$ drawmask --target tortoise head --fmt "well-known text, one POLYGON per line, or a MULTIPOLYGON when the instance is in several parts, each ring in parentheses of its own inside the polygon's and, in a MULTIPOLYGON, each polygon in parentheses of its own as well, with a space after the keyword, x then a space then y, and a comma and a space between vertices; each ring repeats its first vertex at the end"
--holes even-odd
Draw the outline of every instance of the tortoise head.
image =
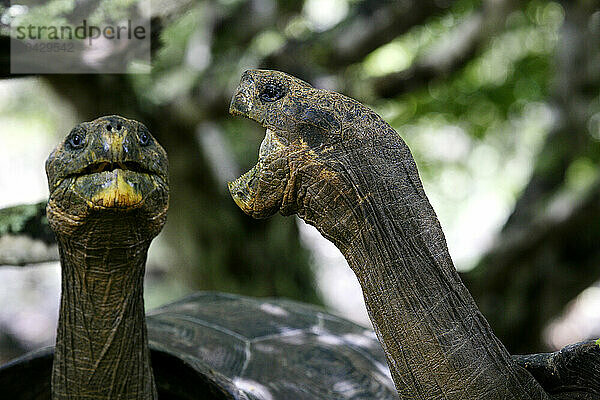
POLYGON ((229 184, 230 191, 235 201, 244 212, 256 218, 265 218, 279 211, 286 216, 293 213, 305 214, 304 204, 310 201, 325 201, 333 191, 347 192, 351 197, 352 183, 341 182, 344 165, 362 165, 356 162, 347 163, 342 160, 359 150, 361 146, 367 146, 380 129, 379 124, 386 124, 377 115, 359 102, 335 92, 315 88, 303 81, 279 71, 249 70, 244 73, 238 88, 231 101, 230 114, 241 115, 256 121, 266 128, 266 135, 260 147, 258 163, 247 173, 229 184), (314 196, 317 190, 323 191, 318 196, 314 196), (322 187, 325 182, 331 187, 322 187))
POLYGON ((165 220, 169 197, 168 176, 168 163, 165 151, 152 136, 147 128, 141 123, 118 116, 107 116, 77 125, 52 152, 46 162, 46 170, 50 194, 47 210, 48 219, 53 230, 59 235, 73 235, 79 227, 95 217, 112 217, 112 223, 118 225, 119 220, 131 221, 129 217, 136 218, 136 231, 144 239, 151 239, 161 230, 165 220))
POLYGON ((297 211, 292 196, 299 170, 309 165, 320 164, 319 155, 330 150, 340 139, 340 126, 333 108, 337 102, 339 94, 314 88, 304 81, 279 71, 259 70, 248 70, 242 76, 240 84, 231 101, 230 112, 234 115, 241 115, 256 121, 266 128, 266 135, 260 147, 258 162, 250 171, 228 185, 236 204, 246 213, 256 218, 266 218, 279 211, 286 215, 297 211))

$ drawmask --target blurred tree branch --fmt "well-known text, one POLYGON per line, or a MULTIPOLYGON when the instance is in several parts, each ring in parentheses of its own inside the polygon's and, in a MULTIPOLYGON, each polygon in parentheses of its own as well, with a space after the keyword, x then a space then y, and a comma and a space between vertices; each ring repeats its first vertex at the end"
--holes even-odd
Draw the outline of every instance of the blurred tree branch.
POLYGON ((433 80, 447 79, 451 74, 456 72, 462 68, 476 56, 504 27, 508 15, 517 8, 518 4, 515 0, 488 0, 483 3, 482 8, 464 21, 430 50, 419 58, 406 70, 392 73, 379 77, 371 79, 370 83, 374 96, 382 98, 392 98, 409 91, 413 91, 424 87, 433 80))
POLYGON ((46 202, 41 202, 35 204, 21 205, 0 209, 0 236, 9 234, 16 235, 26 235, 34 239, 38 239, 50 244, 56 241, 47 221, 45 210, 46 202))
POLYGON ((58 252, 56 248, 54 235, 48 224, 45 211, 46 201, 36 204, 22 205, 0 209, 0 265, 16 265, 21 266, 34 263, 40 263, 58 260, 58 252))
POLYGON ((320 72, 313 67, 318 66, 330 73, 338 72, 344 68, 363 59, 366 55, 416 26, 423 23, 428 19, 447 11, 453 1, 443 1, 427 0, 423 1, 408 0, 400 2, 365 2, 351 15, 343 22, 329 31, 311 34, 307 39, 289 41, 277 52, 266 58, 262 64, 267 68, 278 68, 308 79, 314 78, 314 72, 320 72))

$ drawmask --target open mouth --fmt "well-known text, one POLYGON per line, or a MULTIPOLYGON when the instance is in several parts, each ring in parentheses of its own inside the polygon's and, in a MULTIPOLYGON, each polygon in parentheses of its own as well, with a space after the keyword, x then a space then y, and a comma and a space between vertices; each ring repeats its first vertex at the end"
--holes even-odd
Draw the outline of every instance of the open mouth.
POLYGON ((263 160, 272 152, 282 146, 275 137, 275 133, 266 127, 265 137, 261 143, 258 155, 258 160, 255 166, 238 178, 228 184, 228 185, 236 203, 241 199, 246 198, 246 200, 254 194, 254 187, 256 183, 256 179, 262 168, 263 160))
POLYGON ((275 132, 267 128, 264 138, 260 146, 257 163, 247 172, 233 181, 228 183, 229 190, 236 204, 246 213, 256 218, 263 218, 271 215, 280 208, 282 199, 283 188, 288 180, 279 160, 286 148, 285 144, 280 141, 275 132))

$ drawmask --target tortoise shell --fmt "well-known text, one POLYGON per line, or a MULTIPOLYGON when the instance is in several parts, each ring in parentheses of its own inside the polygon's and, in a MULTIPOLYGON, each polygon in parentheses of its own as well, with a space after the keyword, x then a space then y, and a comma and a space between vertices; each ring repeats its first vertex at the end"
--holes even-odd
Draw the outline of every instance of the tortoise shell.
MULTIPOLYGON (((148 334, 152 357, 152 364, 160 399, 234 399, 263 400, 290 399, 398 399, 397 395, 387 367, 385 356, 373 331, 333 315, 313 306, 283 299, 259 299, 222 293, 201 292, 149 312, 147 318, 148 334)), ((9 399, 50 399, 50 380, 53 352, 51 347, 27 355, 11 362, 0 368, 0 392, 9 399)))

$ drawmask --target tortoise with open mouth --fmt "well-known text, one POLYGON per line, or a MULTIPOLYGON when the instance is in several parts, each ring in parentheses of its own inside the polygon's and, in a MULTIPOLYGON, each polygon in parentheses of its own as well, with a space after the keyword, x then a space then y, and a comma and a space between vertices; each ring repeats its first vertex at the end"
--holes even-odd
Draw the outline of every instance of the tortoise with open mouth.
POLYGON ((248 172, 230 184, 230 191, 240 208, 253 217, 264 218, 278 212, 284 215, 296 214, 317 229, 341 250, 361 285, 369 315, 385 352, 398 395, 403 399, 600 399, 600 347, 594 340, 570 346, 556 353, 512 357, 496 337, 455 270, 440 224, 426 196, 413 158, 408 147, 395 130, 374 112, 355 100, 334 92, 315 88, 299 79, 279 71, 249 70, 244 73, 231 104, 231 113, 255 120, 267 130, 260 148, 258 163, 248 172))

